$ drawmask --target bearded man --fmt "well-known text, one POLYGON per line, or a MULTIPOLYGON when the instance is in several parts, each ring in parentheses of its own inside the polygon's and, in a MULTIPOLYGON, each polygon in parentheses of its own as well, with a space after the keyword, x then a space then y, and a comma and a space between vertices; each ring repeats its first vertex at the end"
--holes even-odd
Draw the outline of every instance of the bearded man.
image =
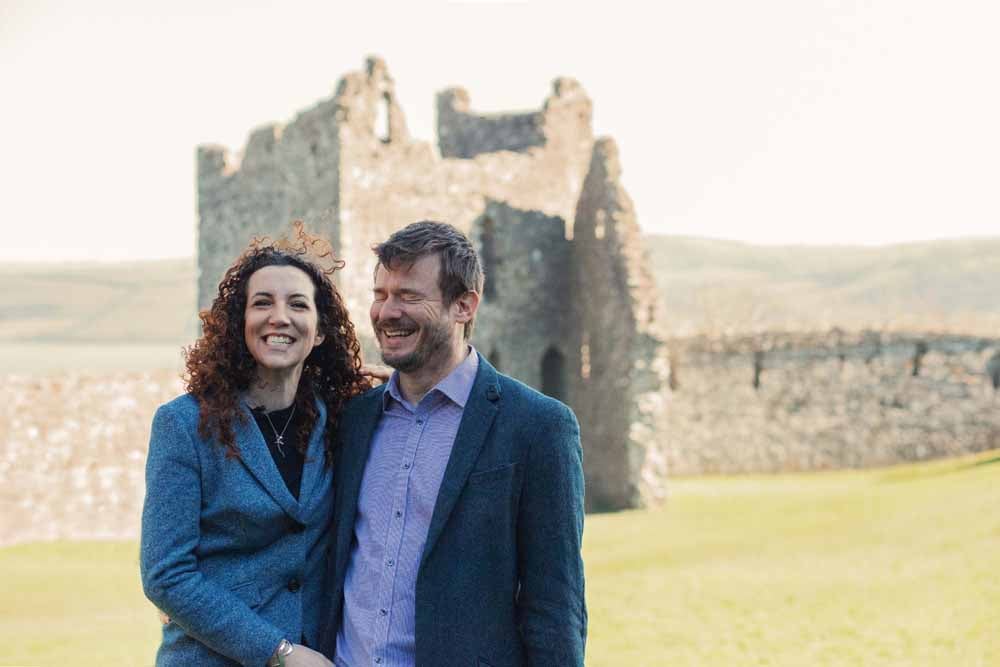
POLYGON ((331 562, 334 586, 326 651, 339 667, 583 666, 587 624, 581 547, 584 517, 584 484, 578 422, 568 407, 498 372, 469 344, 484 282, 480 260, 468 238, 452 226, 432 221, 408 225, 374 248, 378 258, 370 316, 384 362, 395 369, 387 383, 351 401, 342 417, 342 452, 336 468, 335 547, 331 562))

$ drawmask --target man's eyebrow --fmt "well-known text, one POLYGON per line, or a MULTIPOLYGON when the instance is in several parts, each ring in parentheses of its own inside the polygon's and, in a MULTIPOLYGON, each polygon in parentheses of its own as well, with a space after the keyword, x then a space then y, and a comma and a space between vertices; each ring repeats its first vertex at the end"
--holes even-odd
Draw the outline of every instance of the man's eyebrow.
MULTIPOLYGON (((409 295, 425 296, 425 293, 423 291, 412 288, 401 288, 393 291, 398 294, 409 295)), ((373 292, 387 292, 389 291, 386 287, 382 286, 373 286, 373 292)))

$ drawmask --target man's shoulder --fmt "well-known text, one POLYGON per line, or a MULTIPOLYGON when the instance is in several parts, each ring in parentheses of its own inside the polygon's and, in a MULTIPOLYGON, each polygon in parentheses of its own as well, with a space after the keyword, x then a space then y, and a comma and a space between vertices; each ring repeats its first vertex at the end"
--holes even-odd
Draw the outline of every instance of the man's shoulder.
POLYGON ((571 409, 564 403, 537 390, 510 376, 496 372, 501 399, 515 409, 521 417, 529 419, 570 419, 575 423, 576 419, 571 409))

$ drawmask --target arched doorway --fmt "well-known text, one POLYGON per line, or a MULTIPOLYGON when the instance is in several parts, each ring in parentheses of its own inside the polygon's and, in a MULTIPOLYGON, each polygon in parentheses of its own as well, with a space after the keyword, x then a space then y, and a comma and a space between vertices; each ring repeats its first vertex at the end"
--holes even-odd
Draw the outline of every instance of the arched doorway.
POLYGON ((565 402, 566 398, 566 390, 565 357, 554 347, 549 347, 543 356, 541 364, 542 386, 542 392, 549 396, 565 402))

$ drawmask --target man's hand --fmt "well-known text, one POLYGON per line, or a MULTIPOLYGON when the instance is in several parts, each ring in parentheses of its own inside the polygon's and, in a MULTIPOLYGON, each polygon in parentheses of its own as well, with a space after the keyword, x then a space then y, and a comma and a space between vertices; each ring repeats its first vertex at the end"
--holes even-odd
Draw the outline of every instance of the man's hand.
POLYGON ((294 644, 294 651, 284 659, 286 667, 333 667, 333 663, 320 653, 300 644, 294 644))

